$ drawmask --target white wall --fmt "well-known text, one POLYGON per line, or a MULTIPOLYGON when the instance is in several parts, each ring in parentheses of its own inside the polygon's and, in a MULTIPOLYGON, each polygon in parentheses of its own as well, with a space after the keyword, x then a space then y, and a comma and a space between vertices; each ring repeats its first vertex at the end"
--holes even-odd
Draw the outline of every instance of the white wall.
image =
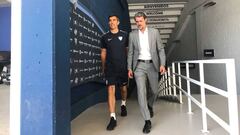
POLYGON ((197 59, 197 48, 196 31, 196 22, 195 15, 194 15, 189 18, 188 24, 184 31, 181 35, 179 40, 178 41, 173 43, 169 48, 167 46, 167 52, 168 52, 167 56, 168 58, 168 62, 184 60, 188 60, 197 59))
MULTIPOLYGON (((203 7, 205 0, 189 0, 187 7, 183 10, 183 15, 180 19, 180 23, 178 25, 179 28, 181 28, 182 24, 187 23, 187 27, 183 31, 181 35, 179 40, 181 41, 183 40, 186 45, 184 46, 188 46, 192 44, 192 41, 190 40, 186 42, 186 37, 192 37, 191 32, 187 29, 192 26, 191 19, 186 22, 186 16, 195 13, 196 19, 196 40, 197 44, 196 48, 197 50, 196 54, 198 59, 217 59, 234 58, 236 63, 236 72, 237 82, 238 94, 240 94, 240 52, 240 10, 239 6, 240 4, 240 0, 214 0, 216 3, 216 5, 207 8, 203 7), (203 56, 203 49, 214 49, 215 53, 215 57, 209 58, 203 56)), ((215 66, 209 65, 211 66, 206 66, 205 75, 205 79, 208 83, 221 88, 226 88, 225 72, 223 72, 225 68, 224 66, 218 66, 220 65, 215 66)), ((185 55, 189 56, 192 55, 191 49, 185 48, 186 51, 180 53, 179 55, 185 55)), ((178 60, 177 55, 171 54, 170 60, 178 60)), ((177 29, 171 40, 173 41, 176 39, 179 29, 177 29)), ((175 44, 170 43, 168 49, 175 44)), ((184 50, 182 49, 176 49, 179 50, 184 50)))

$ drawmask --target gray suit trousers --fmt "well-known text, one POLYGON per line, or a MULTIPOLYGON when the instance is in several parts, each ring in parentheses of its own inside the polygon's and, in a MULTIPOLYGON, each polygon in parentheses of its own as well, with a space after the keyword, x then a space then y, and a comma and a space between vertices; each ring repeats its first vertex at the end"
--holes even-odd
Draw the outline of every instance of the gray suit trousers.
POLYGON ((150 114, 148 109, 148 105, 152 107, 153 107, 153 104, 157 96, 158 88, 158 73, 154 67, 153 63, 148 63, 138 62, 136 69, 134 72, 134 74, 137 86, 138 101, 140 106, 140 109, 144 119, 146 120, 150 120, 150 114), (148 95, 147 97, 147 93, 150 93, 149 97, 148 95), (147 87, 150 86, 150 88, 147 87))

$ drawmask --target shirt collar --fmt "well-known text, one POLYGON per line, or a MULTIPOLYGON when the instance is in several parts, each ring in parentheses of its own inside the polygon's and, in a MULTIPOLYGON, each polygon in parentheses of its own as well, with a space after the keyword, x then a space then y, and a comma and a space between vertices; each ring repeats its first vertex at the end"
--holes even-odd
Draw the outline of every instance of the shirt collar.
POLYGON ((148 28, 146 26, 144 33, 142 33, 139 29, 138 31, 143 34, 147 32, 148 32, 148 28))

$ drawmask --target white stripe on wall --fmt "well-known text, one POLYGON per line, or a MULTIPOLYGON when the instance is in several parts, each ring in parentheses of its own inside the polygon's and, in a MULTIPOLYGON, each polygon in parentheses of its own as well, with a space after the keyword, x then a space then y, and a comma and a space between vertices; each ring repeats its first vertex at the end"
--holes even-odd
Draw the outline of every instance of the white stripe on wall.
POLYGON ((20 120, 21 113, 20 109, 21 103, 21 12, 22 14, 21 7, 21 0, 15 0, 11 2, 11 77, 10 96, 10 131, 9 129, 10 135, 20 135, 21 131, 21 124, 20 120))

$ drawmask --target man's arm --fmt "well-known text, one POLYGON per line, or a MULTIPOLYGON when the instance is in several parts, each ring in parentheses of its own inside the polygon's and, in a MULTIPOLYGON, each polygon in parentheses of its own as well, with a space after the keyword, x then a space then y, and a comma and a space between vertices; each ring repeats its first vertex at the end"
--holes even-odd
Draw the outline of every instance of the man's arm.
POLYGON ((105 48, 102 48, 101 50, 101 54, 102 68, 102 72, 103 74, 105 70, 106 56, 107 52, 105 48))
POLYGON ((132 70, 133 66, 132 68, 133 64, 133 49, 134 51, 133 44, 132 33, 130 33, 129 36, 128 51, 128 61, 127 59, 128 63, 128 76, 129 78, 133 78, 133 72, 132 70))
POLYGON ((156 30, 157 45, 158 52, 158 56, 160 60, 161 64, 160 62, 160 68, 159 69, 162 75, 166 70, 165 67, 166 61, 166 57, 165 53, 164 46, 162 43, 159 32, 160 31, 156 30))

